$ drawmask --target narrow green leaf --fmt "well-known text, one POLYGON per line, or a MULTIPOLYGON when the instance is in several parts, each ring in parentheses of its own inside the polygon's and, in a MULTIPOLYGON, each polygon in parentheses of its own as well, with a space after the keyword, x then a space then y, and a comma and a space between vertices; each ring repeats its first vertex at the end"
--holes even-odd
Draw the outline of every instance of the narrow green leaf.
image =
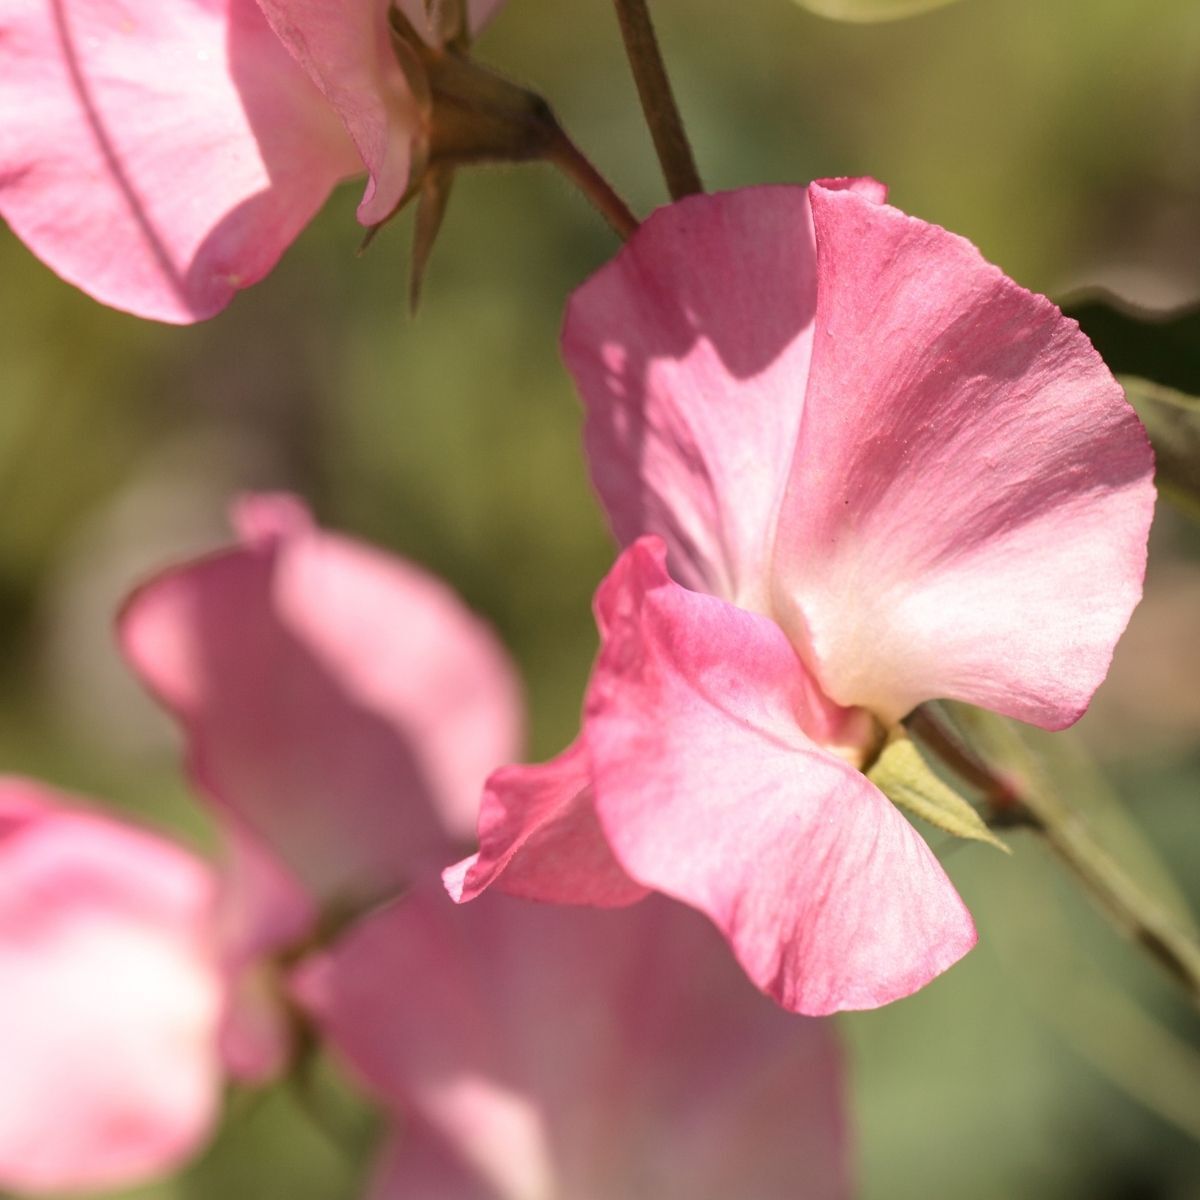
POLYGON ((797 0, 802 6, 821 16, 837 20, 861 23, 885 21, 914 15, 944 6, 953 0, 797 0))
POLYGON ((1070 730, 1050 733, 962 703, 941 702, 931 706, 971 750, 1003 777, 1010 778, 1024 805, 1041 824, 1061 837, 1088 837, 1128 875, 1131 884, 1162 912, 1165 920, 1192 935, 1198 931, 1189 904, 1162 859, 1076 735, 1070 730))
POLYGON ((1120 381, 1149 434, 1156 456, 1156 481, 1159 492, 1200 521, 1200 398, 1133 376, 1122 376, 1120 381))
POLYGON ((868 776, 890 800, 938 828, 957 837, 985 842, 1009 854, 1009 849, 987 826, 976 809, 935 773, 906 734, 900 733, 890 739, 872 768, 868 772, 868 776))
POLYGON ((1110 297, 1094 297, 1063 303, 1064 314, 1077 320, 1113 374, 1137 376, 1191 395, 1200 395, 1200 308, 1193 307, 1162 314, 1141 310, 1110 297))

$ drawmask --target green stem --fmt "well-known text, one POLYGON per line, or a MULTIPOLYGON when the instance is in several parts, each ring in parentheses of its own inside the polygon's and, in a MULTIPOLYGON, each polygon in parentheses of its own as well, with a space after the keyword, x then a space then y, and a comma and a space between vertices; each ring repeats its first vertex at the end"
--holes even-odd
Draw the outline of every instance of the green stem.
POLYGON ((622 240, 627 240, 638 227, 638 220, 621 197, 561 128, 556 126, 556 131, 545 153, 546 160, 553 164, 574 184, 579 188, 622 240))
POLYGON ((1149 897, 1111 856, 1096 843, 1080 819, 1073 819, 1052 824, 1036 821, 1033 826, 1059 858, 1068 866, 1119 925, 1185 988, 1193 1002, 1200 1008, 1200 946, 1173 921, 1169 915, 1149 897))
POLYGON ((1141 946, 1183 986, 1193 1003, 1200 1007, 1200 945, 1163 907, 1147 895, 1122 866, 1094 839, 1080 815, 1068 807, 1063 797, 1043 797, 1033 785, 1020 790, 1013 781, 1004 779, 965 746, 931 709, 923 706, 907 720, 911 731, 953 771, 980 790, 988 807, 987 820, 994 827, 1024 826, 1037 834, 1077 878, 1120 928, 1141 946))
POLYGON ((623 39, 645 116, 671 197, 675 200, 704 191, 673 93, 648 9, 646 0, 614 0, 623 39))

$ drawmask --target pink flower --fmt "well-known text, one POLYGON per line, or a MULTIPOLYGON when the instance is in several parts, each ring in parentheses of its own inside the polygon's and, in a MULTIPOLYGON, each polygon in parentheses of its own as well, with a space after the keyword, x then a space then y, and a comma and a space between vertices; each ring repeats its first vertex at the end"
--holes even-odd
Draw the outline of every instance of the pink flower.
POLYGON ((613 1200, 723 1200, 738 1195, 763 1200, 831 1200, 849 1195, 841 1065, 831 1024, 788 1017, 757 995, 725 954, 718 935, 696 914, 660 899, 624 912, 582 912, 493 897, 457 911, 431 891, 420 891, 367 917, 326 954, 300 968, 293 989, 332 1041, 391 1113, 396 1126, 369 1193, 371 1200, 613 1200))
POLYGON ((241 541, 232 548, 166 571, 132 594, 118 623, 122 649, 130 665, 180 723, 186 735, 189 771, 199 790, 275 855, 317 903, 351 910, 393 896, 418 875, 444 863, 473 830, 480 786, 490 769, 513 753, 521 737, 520 696, 513 668, 492 633, 441 583, 410 564, 346 537, 318 530, 300 502, 286 495, 261 495, 245 499, 234 512, 241 541))
MULTIPOLYGON (((134 4, 126 0, 0 0, 0 213, 28 246, 61 276, 102 302, 145 317, 184 324, 220 312, 238 290, 262 279, 340 181, 366 170, 370 178, 358 217, 369 226, 389 215, 408 186, 412 141, 419 132, 415 102, 391 52, 385 0, 261 0, 187 0, 166 4, 134 4)), ((475 28, 497 7, 497 0, 477 0, 470 8, 475 28)), ((418 27, 425 27, 421 0, 406 0, 405 9, 418 27)))
POLYGON ((521 707, 512 668, 491 633, 444 586, 407 563, 315 527, 301 504, 289 496, 248 497, 237 509, 240 545, 170 570, 139 589, 122 614, 120 633, 128 658, 187 729, 192 779, 211 800, 227 843, 223 864, 215 870, 161 839, 85 811, 38 784, 0 779, 0 1186, 32 1192, 130 1184, 177 1166, 202 1144, 211 1128, 225 1075, 261 1082, 287 1065, 293 1019, 279 1003, 280 958, 312 937, 321 914, 345 917, 438 868, 466 842, 483 777, 518 746, 521 707))
MULTIPOLYGON (((693 914, 664 902, 621 914, 586 914, 527 905, 497 897, 465 913, 447 902, 429 869, 469 835, 481 778, 512 751, 518 725, 515 687, 506 661, 483 628, 441 587, 411 568, 345 538, 319 531, 293 499, 256 496, 238 509, 241 545, 161 575, 134 594, 121 619, 122 641, 130 660, 186 728, 193 777, 222 813, 250 830, 255 844, 279 855, 309 894, 326 906, 406 894, 354 924, 330 951, 300 966, 294 992, 402 1125, 376 1172, 375 1197, 502 1198, 653 1196, 794 1196, 801 1176, 806 1198, 846 1194, 840 1069, 830 1027, 791 1020, 759 999, 724 955, 715 933, 693 914)), ((271 898, 243 905, 254 917, 246 958, 278 943, 277 920, 293 913, 286 882, 265 873, 270 854, 246 858, 242 895, 271 898)), ((254 1010, 235 1029, 256 1031, 254 1010)))
POLYGON ((505 768, 490 780, 479 822, 480 853, 446 874, 453 895, 467 900, 495 881, 508 892, 564 903, 626 904, 655 889, 703 910, 723 930, 750 977, 789 1009, 812 1014, 878 1005, 913 992, 968 951, 976 937, 970 917, 924 841, 862 773, 884 732, 925 699, 959 698, 1051 729, 1067 726, 1084 711, 1140 592, 1153 499, 1151 450, 1121 391, 1074 323, 984 262, 970 243, 885 205, 881 186, 864 180, 689 198, 654 215, 616 259, 574 294, 567 313, 563 350, 588 407, 586 439, 592 475, 624 551, 596 597, 602 647, 588 690, 582 736, 562 757, 542 766, 505 768))
POLYGON ((0 1096, 0 1187, 32 1192, 116 1186, 175 1168, 206 1138, 216 1115, 221 1077, 217 1046, 225 999, 224 976, 212 938, 217 880, 203 863, 163 839, 79 809, 72 800, 30 781, 0 778, 0 1096))

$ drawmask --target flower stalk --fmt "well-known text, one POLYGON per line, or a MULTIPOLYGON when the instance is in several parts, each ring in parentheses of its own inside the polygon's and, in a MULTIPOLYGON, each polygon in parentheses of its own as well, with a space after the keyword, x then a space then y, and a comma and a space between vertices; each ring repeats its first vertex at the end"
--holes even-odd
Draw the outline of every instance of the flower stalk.
POLYGON ((622 35, 643 110, 672 200, 704 191, 672 89, 648 9, 646 0, 614 0, 622 35))
POLYGON ((594 165, 575 144, 560 126, 556 125, 545 152, 545 159, 554 166, 577 187, 623 241, 627 240, 638 227, 639 221, 628 206, 594 165))
POLYGON ((986 820, 991 828, 1025 828, 1037 834, 1080 882, 1116 924, 1141 947, 1183 987, 1194 1004, 1200 1007, 1200 943, 1154 900, 1094 838, 1083 819, 1060 798, 1049 798, 1034 784, 1001 775, 970 750, 929 705, 920 707, 907 722, 908 727, 944 764, 983 794, 986 820))

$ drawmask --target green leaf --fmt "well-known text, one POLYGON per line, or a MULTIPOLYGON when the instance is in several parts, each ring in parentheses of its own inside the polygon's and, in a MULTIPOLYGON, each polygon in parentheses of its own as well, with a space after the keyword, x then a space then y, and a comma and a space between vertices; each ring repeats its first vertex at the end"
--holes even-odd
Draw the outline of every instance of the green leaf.
POLYGON ((1009 848, 991 832, 976 809, 935 773, 906 734, 901 732, 890 739, 867 775, 893 802, 953 836, 985 842, 1009 854, 1009 848))
POLYGON ((944 6, 954 0, 797 0, 802 6, 819 15, 831 19, 861 23, 885 21, 910 16, 944 6))
POLYGON ((1120 381, 1149 434, 1157 460, 1156 482, 1160 493, 1200 521, 1200 399, 1143 378, 1123 376, 1120 381))
POLYGON ((1090 840, 1103 855, 1118 863, 1130 886, 1145 898, 1137 904, 1160 909, 1163 921, 1190 935, 1198 928, 1188 904, 1170 872, 1075 734, 1068 730, 1049 733, 984 710, 953 702, 941 702, 931 705, 971 750, 992 767, 1000 777, 1011 780, 1026 809, 1059 839, 1090 840))
POLYGON ((1190 395, 1200 395, 1200 308, 1191 308, 1163 314, 1139 310, 1112 298, 1094 298, 1063 304, 1064 314, 1077 320, 1113 374, 1136 376, 1190 395))
POLYGON ((1200 399, 1200 323, 1200 307, 1163 314, 1140 311, 1108 296, 1064 304, 1064 312, 1078 321, 1110 369, 1117 375, 1149 433, 1158 463, 1156 480, 1161 494, 1195 518, 1200 520, 1200 399))

